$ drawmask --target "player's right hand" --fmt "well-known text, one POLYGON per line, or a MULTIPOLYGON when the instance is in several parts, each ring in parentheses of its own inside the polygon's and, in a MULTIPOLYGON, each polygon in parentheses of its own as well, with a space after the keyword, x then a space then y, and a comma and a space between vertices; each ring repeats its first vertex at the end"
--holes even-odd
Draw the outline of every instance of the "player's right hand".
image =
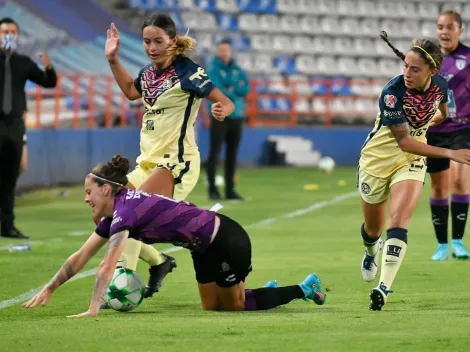
POLYGON ((25 308, 32 308, 40 304, 43 306, 46 306, 52 294, 52 291, 46 286, 32 298, 28 301, 23 304, 24 309, 25 308))
POLYGON ((114 23, 111 23, 110 27, 107 31, 107 38, 105 46, 105 54, 107 59, 110 60, 115 59, 119 50, 120 44, 120 39, 118 30, 114 23))
POLYGON ((468 149, 462 149, 458 150, 452 150, 451 155, 451 159, 459 163, 470 165, 470 150, 468 149))
POLYGON ((227 115, 225 111, 224 106, 222 103, 218 102, 211 105, 211 112, 214 118, 219 121, 224 121, 227 115))

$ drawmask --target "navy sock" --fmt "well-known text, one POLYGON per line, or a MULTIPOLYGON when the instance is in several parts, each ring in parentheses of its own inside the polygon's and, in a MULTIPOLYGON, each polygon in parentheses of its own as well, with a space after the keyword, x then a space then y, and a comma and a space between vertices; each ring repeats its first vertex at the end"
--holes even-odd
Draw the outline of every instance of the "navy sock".
POLYGON ((432 198, 430 198, 430 204, 431 208, 432 220, 436 236, 438 243, 443 244, 448 243, 448 222, 449 212, 448 199, 444 199, 440 200, 432 198))
POLYGON ((267 288, 249 289, 245 290, 245 310, 249 311, 260 310, 267 310, 290 302, 295 299, 302 298, 305 296, 299 285, 274 288, 267 288))
POLYGON ((451 205, 452 227, 452 239, 457 239, 459 240, 463 238, 465 230, 466 222, 468 214, 469 206, 469 198, 470 198, 468 194, 464 195, 459 195, 453 194, 451 200, 451 205))

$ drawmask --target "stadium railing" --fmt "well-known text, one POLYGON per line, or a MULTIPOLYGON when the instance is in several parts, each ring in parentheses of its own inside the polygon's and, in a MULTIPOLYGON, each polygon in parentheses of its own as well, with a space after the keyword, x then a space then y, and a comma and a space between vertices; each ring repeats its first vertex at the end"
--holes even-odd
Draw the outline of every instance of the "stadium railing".
MULTIPOLYGON (((353 124, 360 120, 369 124, 375 117, 378 97, 384 82, 365 80, 323 80, 279 81, 252 79, 250 92, 246 99, 246 116, 250 127, 265 126, 290 127, 312 124, 330 126, 340 123, 353 124)), ((129 102, 119 89, 111 75, 59 74, 57 88, 47 89, 37 86, 28 89, 28 114, 27 125, 31 128, 84 128, 141 125, 144 108, 140 100, 129 102)), ((200 114, 206 127, 209 125, 208 107, 205 102, 201 106, 200 114)))

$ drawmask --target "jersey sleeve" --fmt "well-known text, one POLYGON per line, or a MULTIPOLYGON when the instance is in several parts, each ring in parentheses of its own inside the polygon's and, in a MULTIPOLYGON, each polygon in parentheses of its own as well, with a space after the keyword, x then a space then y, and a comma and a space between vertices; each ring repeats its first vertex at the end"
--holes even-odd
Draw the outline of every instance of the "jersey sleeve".
POLYGON ((379 106, 382 124, 385 126, 389 126, 393 125, 407 122, 403 109, 403 102, 402 95, 396 88, 392 87, 388 87, 382 91, 381 95, 379 99, 379 106))
POLYGON ((206 72, 203 68, 192 61, 188 59, 185 63, 185 66, 183 74, 181 78, 181 86, 183 90, 193 92, 197 97, 202 98, 206 97, 215 87, 206 72))
POLYGON ((105 217, 101 219, 96 228, 95 233, 99 235, 100 237, 105 238, 109 238, 111 222, 112 222, 112 218, 108 217, 105 217))
POLYGON ((134 85, 136 89, 139 93, 141 95, 142 95, 142 91, 141 82, 142 76, 147 68, 148 68, 148 65, 146 66, 140 70, 137 76, 134 81, 134 85))
POLYGON ((436 75, 435 81, 438 86, 442 92, 443 93, 443 97, 440 102, 440 104, 447 103, 448 103, 449 90, 448 83, 442 76, 438 75, 436 75))
POLYGON ((115 234, 122 231, 127 230, 131 230, 136 224, 136 218, 135 213, 131 210, 124 207, 120 207, 122 208, 115 209, 110 228, 109 235, 110 237, 115 234))

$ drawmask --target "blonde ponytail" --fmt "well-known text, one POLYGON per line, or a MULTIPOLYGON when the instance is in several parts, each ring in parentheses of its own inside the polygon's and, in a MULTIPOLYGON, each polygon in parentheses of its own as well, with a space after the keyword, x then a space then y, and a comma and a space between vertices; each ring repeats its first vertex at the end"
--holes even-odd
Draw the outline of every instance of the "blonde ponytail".
POLYGON ((196 46, 196 40, 188 35, 183 35, 185 36, 176 36, 176 37, 175 43, 169 46, 166 50, 166 55, 171 56, 182 55, 189 51, 194 50, 196 46))

